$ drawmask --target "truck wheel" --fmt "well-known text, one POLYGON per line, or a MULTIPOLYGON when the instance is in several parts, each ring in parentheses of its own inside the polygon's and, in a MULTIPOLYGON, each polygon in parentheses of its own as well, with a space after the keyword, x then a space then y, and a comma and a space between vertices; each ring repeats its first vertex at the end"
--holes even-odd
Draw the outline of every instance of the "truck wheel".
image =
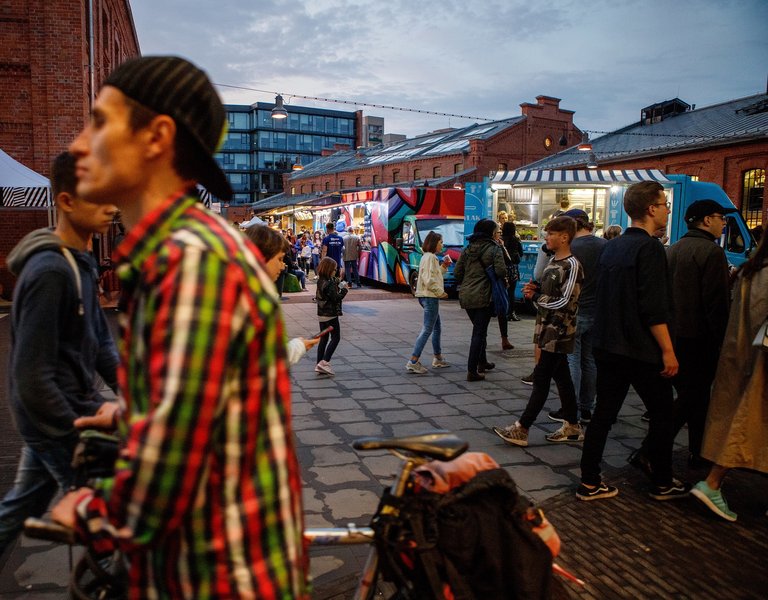
POLYGON ((413 295, 415 295, 417 286, 418 276, 418 271, 412 270, 409 276, 409 286, 411 291, 413 295))

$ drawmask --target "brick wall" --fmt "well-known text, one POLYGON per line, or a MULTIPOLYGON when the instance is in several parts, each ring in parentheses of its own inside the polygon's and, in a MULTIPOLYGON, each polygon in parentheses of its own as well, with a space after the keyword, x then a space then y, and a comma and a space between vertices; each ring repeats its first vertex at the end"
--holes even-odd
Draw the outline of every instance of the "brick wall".
POLYGON ((49 226, 49 218, 47 209, 19 208, 0 208, 0 287, 3 291, 3 298, 10 299, 15 279, 7 269, 6 258, 11 249, 31 230, 49 226))
MULTIPOLYGON (((642 169, 654 168, 670 174, 685 174, 698 177, 702 181, 712 182, 722 187, 737 207, 741 207, 743 199, 743 172, 753 169, 763 169, 768 171, 768 142, 751 142, 742 144, 701 149, 658 157, 611 162, 601 162, 598 156, 599 168, 642 169)), ((768 195, 765 195, 763 207, 763 223, 768 223, 768 195)))
MULTIPOLYGON (((90 92, 87 0, 14 0, 0 2, 0 147, 12 157, 37 172, 48 176, 51 159, 65 149, 85 124, 90 108, 90 92)), ((93 0, 94 16, 94 57, 96 90, 110 70, 125 59, 139 54, 139 47, 128 0, 93 0)), ((47 223, 46 212, 42 211, 43 217, 17 214, 0 208, 0 280, 9 294, 9 275, 5 267, 6 245, 11 247, 29 231, 47 223)))

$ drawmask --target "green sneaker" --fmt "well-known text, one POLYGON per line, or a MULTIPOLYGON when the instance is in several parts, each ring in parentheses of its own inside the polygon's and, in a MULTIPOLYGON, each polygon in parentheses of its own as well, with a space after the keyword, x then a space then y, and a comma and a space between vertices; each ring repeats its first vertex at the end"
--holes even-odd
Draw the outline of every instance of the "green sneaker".
POLYGON ((733 522, 737 520, 737 514, 730 510, 725 499, 720 490, 712 490, 705 481, 700 481, 692 489, 691 494, 699 500, 713 512, 722 518, 728 521, 733 522))

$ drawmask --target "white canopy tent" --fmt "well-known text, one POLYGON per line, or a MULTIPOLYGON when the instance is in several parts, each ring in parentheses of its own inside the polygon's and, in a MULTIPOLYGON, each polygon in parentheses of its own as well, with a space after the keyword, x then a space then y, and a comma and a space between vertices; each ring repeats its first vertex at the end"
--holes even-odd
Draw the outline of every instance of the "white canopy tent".
POLYGON ((51 207, 50 194, 50 185, 49 180, 15 160, 6 153, 0 149, 0 206, 7 207, 40 207, 47 208, 51 207))

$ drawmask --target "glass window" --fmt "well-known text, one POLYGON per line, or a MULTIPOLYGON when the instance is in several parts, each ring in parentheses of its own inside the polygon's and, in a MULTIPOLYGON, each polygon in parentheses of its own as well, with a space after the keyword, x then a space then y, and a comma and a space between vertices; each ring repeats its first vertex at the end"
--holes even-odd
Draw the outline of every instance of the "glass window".
POLYGON ((433 178, 437 178, 441 177, 441 166, 437 166, 433 167, 433 178))
POLYGON ((765 169, 753 169, 744 172, 743 177, 743 189, 741 207, 741 213, 750 229, 762 225, 765 177, 765 169))
POLYGON ((412 226, 412 221, 406 221, 403 223, 402 238, 402 242, 403 246, 414 246, 415 242, 415 237, 414 239, 415 232, 412 226))
POLYGON ((421 177, 421 170, 418 168, 414 168, 413 175, 413 179, 415 180, 421 177))
POLYGON ((737 253, 742 253, 746 247, 744 238, 736 220, 733 216, 726 216, 725 239, 725 246, 726 250, 737 253))
POLYGON ((356 176, 355 181, 355 185, 356 187, 360 187, 361 185, 361 178, 360 176, 356 176))
POLYGON ((373 175, 372 180, 372 185, 375 186, 379 185, 379 176, 377 175, 373 175))
POLYGON ((228 123, 229 129, 250 129, 250 114, 246 112, 227 112, 228 123))
POLYGON ((330 190, 330 185, 329 181, 326 181, 324 185, 325 192, 330 190))
POLYGON ((464 243, 464 221, 461 219, 453 219, 437 218, 435 219, 419 219, 416 223, 420 244, 422 244, 429 232, 434 231, 442 236, 444 247, 462 247, 464 243))
POLYGON ((455 174, 459 173, 462 169, 461 168, 461 163, 455 163, 453 169, 453 173, 455 174))
POLYGON ((340 180, 339 184, 340 188, 340 189, 344 189, 345 185, 345 180, 340 180))
POLYGON ((398 183, 400 180, 400 171, 396 169, 394 169, 392 175, 393 173, 393 183, 398 183))

